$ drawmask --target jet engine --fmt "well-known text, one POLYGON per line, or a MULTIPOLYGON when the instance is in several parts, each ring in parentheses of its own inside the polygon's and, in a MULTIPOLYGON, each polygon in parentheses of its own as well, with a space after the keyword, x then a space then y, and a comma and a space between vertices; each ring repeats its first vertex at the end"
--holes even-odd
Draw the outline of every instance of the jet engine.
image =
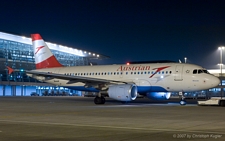
POLYGON ((160 100, 166 100, 170 98, 171 93, 169 92, 150 92, 146 94, 147 97, 151 99, 160 100))
POLYGON ((136 99, 137 95, 137 86, 134 84, 118 84, 120 85, 115 85, 109 86, 108 93, 109 97, 116 100, 121 101, 131 101, 136 99))

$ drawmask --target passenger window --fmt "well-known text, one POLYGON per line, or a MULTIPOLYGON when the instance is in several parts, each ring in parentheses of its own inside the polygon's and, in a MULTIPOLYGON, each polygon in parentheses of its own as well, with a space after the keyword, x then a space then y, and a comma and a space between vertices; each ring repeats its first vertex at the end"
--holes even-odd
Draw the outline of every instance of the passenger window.
POLYGON ((126 76, 128 73, 129 72, 126 72, 126 76))
POLYGON ((133 72, 130 73, 133 74, 133 72))
POLYGON ((133 73, 136 74, 136 72, 133 73))
POLYGON ((172 74, 172 71, 168 72, 171 74, 172 74))

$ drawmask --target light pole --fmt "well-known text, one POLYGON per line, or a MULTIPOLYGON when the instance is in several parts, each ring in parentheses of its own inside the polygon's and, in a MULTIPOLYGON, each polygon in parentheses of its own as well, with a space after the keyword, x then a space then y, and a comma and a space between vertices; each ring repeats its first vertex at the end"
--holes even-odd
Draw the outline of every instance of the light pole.
POLYGON ((185 59, 185 64, 187 60, 187 57, 183 58, 185 59))
POLYGON ((222 51, 223 51, 225 47, 223 46, 217 48, 220 50, 220 65, 219 63, 220 67, 221 75, 222 77, 222 65, 223 67, 222 58, 222 51))
POLYGON ((220 66, 220 75, 218 76, 222 76, 222 70, 223 64, 221 63, 217 64, 220 66))
POLYGON ((225 47, 223 46, 217 48, 220 50, 220 65, 219 63, 220 67, 220 69, 221 75, 220 73, 221 78, 220 76, 221 86, 221 91, 220 89, 221 95, 221 100, 223 96, 224 91, 223 93, 222 82, 222 70, 223 66, 222 59, 222 51, 223 51, 225 47))

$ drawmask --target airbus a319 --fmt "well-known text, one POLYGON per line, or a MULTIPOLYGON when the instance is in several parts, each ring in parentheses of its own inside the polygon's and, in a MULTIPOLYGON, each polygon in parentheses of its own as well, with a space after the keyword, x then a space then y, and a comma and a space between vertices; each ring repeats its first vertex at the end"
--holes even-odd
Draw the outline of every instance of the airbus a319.
MULTIPOLYGON (((96 92, 98 93, 94 100, 94 104, 104 104, 106 95, 113 99, 124 102, 135 100, 139 94, 147 97, 151 99, 169 99, 172 92, 179 92, 182 96, 180 102, 181 105, 186 105, 184 92, 189 92, 203 90, 215 87, 220 83, 220 80, 216 77, 212 75, 205 69, 200 66, 192 64, 176 63, 149 63, 131 64, 109 65, 83 66, 77 66, 67 67, 60 64, 40 35, 41 34, 31 34, 35 60, 36 70, 25 71, 27 75, 38 80, 56 85, 57 86, 61 86, 72 89, 81 91, 96 92)), ((10 74, 14 70, 8 67, 10 74)))

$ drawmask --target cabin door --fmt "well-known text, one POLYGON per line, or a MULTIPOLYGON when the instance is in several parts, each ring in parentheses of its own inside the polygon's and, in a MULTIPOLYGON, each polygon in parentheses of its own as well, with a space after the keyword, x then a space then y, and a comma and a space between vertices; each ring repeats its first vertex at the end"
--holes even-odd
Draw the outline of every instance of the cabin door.
POLYGON ((183 74, 182 76, 183 72, 183 66, 179 65, 177 66, 176 66, 174 80, 177 81, 182 81, 183 79, 183 74))

